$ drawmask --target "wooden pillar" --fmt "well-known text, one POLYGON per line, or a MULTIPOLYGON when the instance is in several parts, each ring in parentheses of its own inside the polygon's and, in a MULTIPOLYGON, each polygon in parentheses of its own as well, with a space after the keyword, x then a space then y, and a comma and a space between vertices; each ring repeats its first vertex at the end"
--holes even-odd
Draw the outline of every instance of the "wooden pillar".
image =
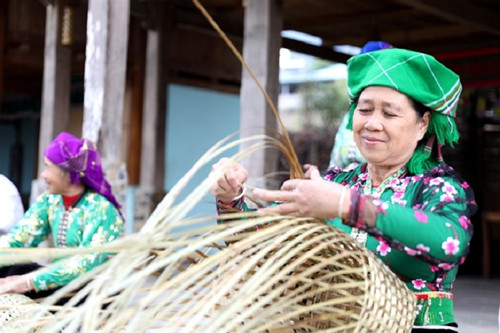
POLYGON ((167 91, 165 67, 164 45, 165 37, 163 26, 159 21, 155 28, 149 29, 147 35, 145 80, 144 93, 142 139, 140 183, 141 187, 147 190, 158 190, 163 189, 164 177, 165 169, 164 171, 165 125, 166 105, 167 91))
POLYGON ((71 47, 61 45, 61 30, 62 14, 65 0, 56 0, 47 4, 46 11, 45 46, 41 114, 38 153, 38 175, 43 168, 43 152, 52 140, 62 131, 67 130, 70 107, 70 87, 71 65, 71 47))
POLYGON ((140 187, 137 196, 138 205, 142 210, 136 214, 137 219, 135 229, 140 228, 164 194, 165 162, 165 142, 167 97, 167 70, 168 62, 167 41, 169 37, 171 24, 171 5, 164 5, 158 8, 158 12, 164 15, 155 15, 154 22, 149 28, 147 34, 146 57, 143 113, 140 179, 140 187))
POLYGON ((127 51, 128 40, 130 0, 89 0, 88 5, 86 58, 85 69, 84 116, 82 131, 83 136, 96 142, 102 157, 104 170, 107 178, 119 203, 124 206, 126 199, 127 175, 126 168, 122 154, 122 142, 124 105, 127 51))
POLYGON ((102 156, 118 161, 122 161, 121 150, 126 68, 129 18, 129 0, 90 0, 88 12, 85 75, 84 116, 83 131, 84 136, 99 144, 102 156))
MULTIPOLYGON (((262 0, 260 1, 247 1, 245 11, 243 56, 270 97, 275 105, 277 105, 279 90, 279 53, 281 45, 282 9, 280 2, 276 0, 262 0)), ((240 123, 242 138, 257 134, 273 134, 265 129, 276 129, 277 121, 271 109, 267 104, 265 98, 247 71, 243 69, 240 95, 241 99, 241 118, 240 123)), ((278 165, 278 152, 273 149, 265 149, 257 152, 242 162, 249 172, 249 183, 256 186, 266 186, 263 176, 277 169, 278 165)), ((245 148, 253 143, 244 143, 240 148, 245 148)))
POLYGON ((129 53, 133 57, 132 66, 129 68, 127 81, 130 92, 130 108, 129 131, 127 162, 127 167, 130 185, 139 185, 140 179, 140 161, 142 137, 142 118, 144 99, 144 91, 145 63, 146 59, 145 55, 146 43, 146 30, 142 28, 140 20, 136 19, 132 16, 130 26, 129 53))
MULTIPOLYGON (((61 45, 61 37, 62 15, 66 0, 55 0, 46 3, 46 19, 45 36, 43 80, 40 125, 38 148, 37 175, 39 176, 43 169, 44 163, 43 153, 52 140, 62 131, 67 130, 70 108, 70 88, 71 66, 71 47, 61 45)), ((32 181, 30 199, 32 203, 36 198, 45 188, 45 183, 40 177, 32 181)))

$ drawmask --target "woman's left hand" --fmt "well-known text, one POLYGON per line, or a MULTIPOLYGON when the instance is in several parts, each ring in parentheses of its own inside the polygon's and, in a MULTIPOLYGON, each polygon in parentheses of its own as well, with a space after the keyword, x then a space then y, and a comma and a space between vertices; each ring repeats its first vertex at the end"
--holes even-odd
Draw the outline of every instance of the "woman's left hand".
POLYGON ((22 294, 28 292, 32 290, 31 285, 32 284, 28 277, 24 275, 14 275, 3 278, 0 278, 0 294, 7 293, 18 293, 22 294))
POLYGON ((275 213, 281 215, 287 215, 301 217, 312 217, 324 219, 333 218, 339 216, 339 202, 343 201, 343 207, 341 207, 342 217, 346 217, 348 214, 350 198, 350 192, 341 185, 336 183, 327 181, 321 178, 320 174, 317 168, 313 166, 308 166, 306 174, 311 179, 297 179, 289 180, 283 183, 281 190, 275 191, 260 189, 254 189, 253 194, 258 198, 270 202, 280 202, 280 204, 273 207, 260 209, 259 212, 266 213, 275 213), (340 201, 343 190, 345 199, 340 201))

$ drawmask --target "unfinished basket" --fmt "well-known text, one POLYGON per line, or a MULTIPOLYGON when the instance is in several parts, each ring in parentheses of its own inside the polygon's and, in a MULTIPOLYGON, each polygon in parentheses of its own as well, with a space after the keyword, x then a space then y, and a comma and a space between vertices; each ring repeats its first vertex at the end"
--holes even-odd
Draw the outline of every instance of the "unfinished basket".
MULTIPOLYGON (((257 217, 221 225, 179 232, 173 238, 160 235, 156 232, 138 234, 122 242, 123 249, 114 258, 87 277, 87 285, 75 297, 86 297, 84 304, 63 307, 44 321, 35 318, 27 327, 40 327, 40 332, 193 332, 360 332, 410 332, 414 320, 416 300, 412 292, 380 261, 347 234, 316 219, 277 217, 257 217), (103 306, 106 299, 111 296, 109 305, 103 306)), ((33 309, 37 305, 18 295, 2 295, 5 305, 3 331, 14 331, 33 310, 40 317, 45 308, 33 309)))
POLYGON ((318 220, 283 220, 244 237, 228 246, 219 244, 205 247, 184 260, 193 263, 187 270, 173 274, 171 283, 180 282, 167 291, 163 300, 169 306, 157 315, 165 319, 163 326, 167 331, 242 332, 410 332, 414 320, 416 300, 412 292, 381 262, 370 252, 362 247, 347 234, 318 220))
MULTIPOLYGON (((30 298, 22 294, 10 293, 0 294, 0 332, 37 332, 36 328, 26 330, 27 323, 30 323, 35 313, 41 310, 41 306, 30 298)), ((50 316, 50 313, 46 312, 46 316, 50 316)))

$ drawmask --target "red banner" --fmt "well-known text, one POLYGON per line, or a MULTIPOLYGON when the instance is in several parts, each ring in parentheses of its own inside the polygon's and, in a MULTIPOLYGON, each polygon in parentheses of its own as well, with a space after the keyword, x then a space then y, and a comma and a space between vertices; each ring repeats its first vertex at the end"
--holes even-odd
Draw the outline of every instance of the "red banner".
POLYGON ((448 67, 454 71, 461 77, 461 81, 464 87, 479 87, 500 86, 500 46, 498 47, 494 47, 462 51, 458 52, 436 54, 435 57, 448 67))

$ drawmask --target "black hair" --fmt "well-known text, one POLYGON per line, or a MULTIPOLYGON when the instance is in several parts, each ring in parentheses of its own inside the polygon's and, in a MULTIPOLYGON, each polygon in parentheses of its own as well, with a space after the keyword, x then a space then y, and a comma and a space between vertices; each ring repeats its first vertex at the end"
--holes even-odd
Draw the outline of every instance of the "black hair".
POLYGON ((431 109, 420 102, 408 96, 408 98, 413 107, 421 117, 427 112, 431 112, 431 109))

